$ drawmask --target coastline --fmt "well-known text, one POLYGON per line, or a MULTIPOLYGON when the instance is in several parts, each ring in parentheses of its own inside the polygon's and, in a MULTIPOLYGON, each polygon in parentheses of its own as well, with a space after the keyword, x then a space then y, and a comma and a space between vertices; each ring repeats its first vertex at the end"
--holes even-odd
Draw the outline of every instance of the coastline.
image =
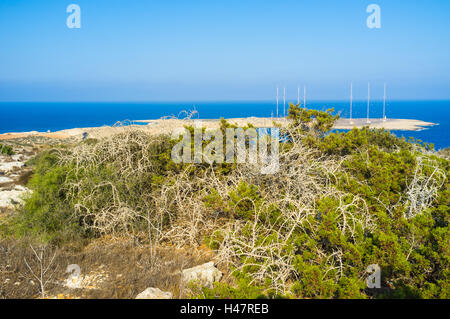
MULTIPOLYGON (((39 132, 35 131, 27 132, 13 132, 0 134, 0 140, 7 140, 30 137, 41 137, 53 139, 81 138, 86 135, 93 138, 99 138, 108 136, 126 128, 127 126, 118 125, 114 126, 110 126, 79 128, 74 128, 51 132, 39 132)), ((370 119, 369 125, 366 118, 358 118, 354 119, 340 118, 332 129, 339 130, 348 130, 368 126, 372 128, 383 128, 389 130, 412 131, 419 131, 439 124, 412 119, 388 119, 384 121, 381 119, 370 119)), ((185 120, 179 119, 163 119, 154 120, 138 120, 130 122, 132 123, 140 123, 131 125, 152 134, 170 134, 174 129, 188 125, 197 125, 200 121, 202 126, 211 129, 218 128, 220 124, 220 119, 189 119, 185 120)), ((259 128, 266 128, 273 127, 274 122, 285 125, 291 121, 282 118, 254 117, 248 117, 246 118, 233 118, 225 119, 230 123, 239 126, 243 126, 250 124, 259 128)))

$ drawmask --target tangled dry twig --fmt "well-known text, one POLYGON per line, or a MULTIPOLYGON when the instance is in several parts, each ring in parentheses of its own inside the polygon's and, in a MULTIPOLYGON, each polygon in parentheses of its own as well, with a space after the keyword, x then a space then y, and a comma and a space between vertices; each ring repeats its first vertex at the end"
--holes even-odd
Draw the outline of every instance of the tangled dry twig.
MULTIPOLYGON (((195 165, 188 165, 180 172, 173 176, 169 174, 157 187, 153 187, 150 179, 158 174, 158 159, 168 140, 168 136, 151 136, 144 131, 130 126, 119 133, 100 140, 94 144, 82 143, 69 152, 60 154, 60 165, 72 165, 72 179, 68 179, 65 184, 69 200, 73 203, 77 215, 82 217, 88 227, 102 233, 126 232, 131 233, 139 230, 134 228, 141 222, 147 225, 148 237, 151 243, 169 242, 179 247, 200 244, 204 235, 222 228, 224 236, 218 251, 217 261, 237 270, 252 266, 256 269, 250 273, 252 282, 261 283, 270 277, 271 288, 278 292, 286 292, 290 283, 298 277, 294 264, 295 251, 287 248, 295 232, 308 230, 311 236, 315 236, 316 229, 311 224, 311 218, 320 218, 320 213, 315 205, 319 198, 331 198, 339 202, 336 212, 337 224, 342 234, 354 239, 358 228, 371 232, 376 226, 363 198, 337 190, 332 182, 340 168, 341 161, 321 156, 319 152, 307 147, 298 134, 289 134, 292 138, 279 154, 279 170, 274 174, 261 175, 262 163, 245 162, 237 165, 227 174, 217 174, 214 165, 201 165, 201 169, 195 170, 195 165), (225 203, 230 200, 229 194, 242 182, 258 187, 261 191, 261 205, 254 204, 253 220, 236 220, 217 217, 221 214, 206 206, 203 199, 214 190, 225 203), (274 221, 265 217, 275 209, 280 213, 274 221), (99 173, 100 168, 111 174, 106 178, 99 173)), ((321 257, 330 269, 339 269, 338 274, 342 272, 341 252, 335 251, 321 257)))
POLYGON ((422 157, 417 157, 417 162, 415 171, 412 180, 408 183, 408 187, 406 193, 405 205, 407 209, 404 215, 407 219, 412 218, 423 212, 426 209, 430 207, 437 197, 438 191, 444 184, 447 177, 444 171, 432 160, 422 157), (425 169, 431 170, 430 174, 425 174, 425 169))

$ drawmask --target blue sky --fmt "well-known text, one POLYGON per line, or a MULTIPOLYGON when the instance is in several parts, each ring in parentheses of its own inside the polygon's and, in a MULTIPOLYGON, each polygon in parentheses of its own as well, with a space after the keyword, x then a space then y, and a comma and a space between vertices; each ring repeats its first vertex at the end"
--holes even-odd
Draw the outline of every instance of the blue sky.
POLYGON ((287 87, 289 99, 295 99, 298 85, 307 85, 308 100, 348 99, 349 83, 353 82, 355 99, 366 98, 367 82, 371 82, 374 99, 382 96, 383 83, 387 81, 390 99, 450 99, 450 1, 376 0, 369 1, 347 0, 336 1, 230 0, 189 1, 183 0, 144 1, 132 0, 1 0, 0 5, 0 101, 146 101, 273 100, 276 86, 287 87), (368 29, 366 25, 366 6, 376 2, 381 8, 382 29, 368 29), (66 7, 73 2, 81 7, 81 29, 68 29, 66 25, 66 7))

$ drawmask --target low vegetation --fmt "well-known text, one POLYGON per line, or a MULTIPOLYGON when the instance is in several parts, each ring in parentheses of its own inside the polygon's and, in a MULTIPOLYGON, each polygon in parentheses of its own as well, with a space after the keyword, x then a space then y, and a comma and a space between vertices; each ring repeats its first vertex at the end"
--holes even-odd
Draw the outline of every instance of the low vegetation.
MULTIPOLYGON (((227 278, 212 288, 192 287, 188 296, 195 298, 444 298, 450 298, 450 230, 449 225, 450 209, 449 160, 432 150, 432 146, 398 138, 384 130, 354 129, 348 132, 329 132, 337 118, 330 109, 324 112, 305 109, 291 103, 288 115, 293 124, 281 130, 284 141, 280 146, 279 170, 274 174, 260 175, 260 164, 177 164, 171 161, 171 151, 176 142, 168 136, 151 136, 140 130, 133 129, 99 140, 86 140, 77 144, 57 147, 41 153, 33 160, 34 174, 28 185, 33 191, 19 211, 0 225, 1 236, 10 240, 33 241, 57 247, 82 246, 106 236, 131 239, 151 253, 165 247, 188 249, 207 246, 214 251, 214 259, 227 274, 227 278), (369 289, 366 284, 367 266, 377 263, 381 269, 382 289, 369 289)), ((222 121, 222 130, 230 126, 226 121, 222 121)))
POLYGON ((7 155, 14 155, 14 152, 11 146, 0 144, 0 154, 7 155))

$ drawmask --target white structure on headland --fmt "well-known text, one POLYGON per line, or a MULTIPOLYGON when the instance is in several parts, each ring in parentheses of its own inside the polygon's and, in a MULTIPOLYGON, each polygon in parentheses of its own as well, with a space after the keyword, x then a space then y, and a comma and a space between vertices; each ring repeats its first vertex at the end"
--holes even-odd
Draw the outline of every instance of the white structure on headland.
POLYGON ((276 111, 276 115, 278 119, 279 115, 279 89, 277 86, 277 88, 276 92, 277 90, 276 103, 277 106, 276 111))
POLYGON ((283 101, 283 115, 285 119, 286 116, 286 89, 284 86, 283 101))
POLYGON ((306 108, 306 87, 304 84, 304 106, 302 107, 306 108))
POLYGON ((352 90, 352 84, 351 82, 350 93, 350 124, 353 124, 352 115, 352 97, 353 99, 352 90))
POLYGON ((386 82, 384 85, 384 93, 383 108, 383 120, 385 123, 386 119, 386 115, 385 111, 386 103, 386 82))
POLYGON ((370 83, 368 83, 368 95, 367 110, 367 122, 365 123, 369 124, 371 123, 369 118, 370 104, 370 83))

